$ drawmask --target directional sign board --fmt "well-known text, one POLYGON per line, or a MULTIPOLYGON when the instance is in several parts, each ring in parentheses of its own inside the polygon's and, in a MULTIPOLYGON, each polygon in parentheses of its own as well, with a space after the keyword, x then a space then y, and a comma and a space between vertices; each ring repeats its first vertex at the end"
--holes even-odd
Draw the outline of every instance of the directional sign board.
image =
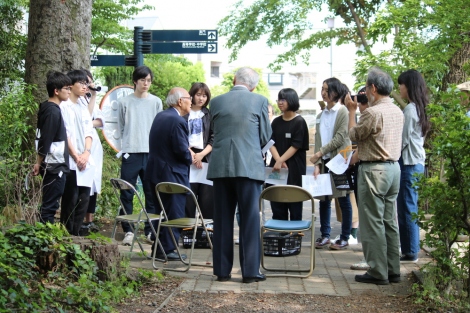
POLYGON ((217 42, 154 42, 150 44, 152 45, 151 53, 164 54, 173 54, 171 53, 180 54, 190 54, 213 53, 217 53, 217 42))
POLYGON ((126 56, 122 55, 92 55, 91 57, 90 55, 90 60, 91 66, 125 66, 125 60, 126 56))
POLYGON ((151 41, 165 42, 186 41, 218 41, 218 30, 151 30, 151 41))

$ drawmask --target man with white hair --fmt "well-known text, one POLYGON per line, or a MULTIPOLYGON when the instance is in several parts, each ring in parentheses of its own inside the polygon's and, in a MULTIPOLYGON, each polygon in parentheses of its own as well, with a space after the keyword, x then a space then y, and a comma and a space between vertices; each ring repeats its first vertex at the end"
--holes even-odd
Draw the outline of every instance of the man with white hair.
MULTIPOLYGON (((185 89, 178 87, 171 89, 166 99, 166 103, 170 108, 157 114, 150 129, 149 140, 149 153, 145 179, 149 182, 152 189, 153 201, 156 207, 157 215, 162 211, 159 204, 155 191, 155 186, 161 182, 172 182, 184 185, 190 188, 189 179, 189 169, 192 162, 192 154, 189 148, 188 132, 188 125, 186 121, 182 116, 189 114, 191 107, 192 100, 188 92, 185 89)), ((161 200, 169 220, 185 217, 185 212, 186 194, 161 194, 161 200)), ((179 254, 173 250, 176 248, 169 232, 168 228, 162 228, 159 237, 161 243, 168 260, 179 260, 179 254)), ((177 243, 180 235, 180 229, 172 229, 177 243)), ((157 250, 156 255, 157 259, 164 259, 163 251, 157 250)), ((157 242, 155 239, 152 249, 154 249, 157 242)), ((158 222, 157 220, 154 224, 155 230, 158 222)), ((183 253, 182 258, 187 258, 183 253)))
POLYGON ((208 170, 207 178, 213 180, 214 192, 214 226, 213 255, 214 273, 219 281, 227 281, 231 279, 231 272, 233 265, 233 238, 234 216, 237 205, 240 217, 240 237, 239 241, 240 263, 244 284, 266 280, 265 275, 260 273, 261 246, 260 233, 260 221, 258 203, 265 174, 264 162, 261 149, 270 139, 272 133, 268 116, 268 100, 263 96, 252 93, 259 81, 259 75, 253 69, 244 67, 237 70, 234 79, 234 87, 227 93, 214 98, 210 105, 214 135, 212 155, 208 170))

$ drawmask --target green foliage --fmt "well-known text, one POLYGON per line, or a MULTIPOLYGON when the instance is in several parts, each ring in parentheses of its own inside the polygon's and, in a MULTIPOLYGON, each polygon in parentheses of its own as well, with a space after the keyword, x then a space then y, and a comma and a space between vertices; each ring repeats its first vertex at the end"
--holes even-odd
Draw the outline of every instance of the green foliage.
POLYGON ((133 31, 122 25, 122 22, 135 16, 141 11, 154 9, 154 7, 147 5, 141 5, 144 0, 94 0, 92 10, 92 37, 91 41, 92 49, 92 54, 96 54, 97 50, 100 49, 112 52, 118 52, 126 54, 133 54, 133 31))
POLYGON ((458 249, 453 245, 460 234, 470 235, 469 203, 470 195, 470 118, 466 116, 467 106, 463 104, 466 98, 464 94, 451 89, 448 93, 442 94, 442 98, 435 104, 431 104, 428 109, 434 129, 434 133, 431 144, 433 148, 431 161, 442 164, 443 176, 439 177, 439 172, 432 172, 429 177, 422 180, 418 183, 421 202, 426 201, 428 205, 428 213, 433 214, 431 220, 424 220, 422 211, 420 218, 420 227, 427 231, 423 244, 433 249, 431 253, 436 262, 425 268, 423 273, 428 279, 428 285, 421 287, 420 296, 422 301, 441 302, 444 298, 449 303, 455 301, 463 301, 458 305, 468 309, 469 305, 467 296, 470 290, 469 270, 470 266, 470 255, 468 246, 458 249))
POLYGON ((116 211, 120 205, 119 201, 115 195, 110 181, 111 178, 119 178, 120 176, 121 160, 116 158, 116 151, 114 151, 104 139, 101 131, 98 131, 103 148, 103 159, 102 182, 102 188, 100 193, 97 198, 97 205, 99 209, 96 212, 95 216, 110 217, 115 217, 116 211))
POLYGON ((156 95, 164 101, 172 87, 182 87, 189 91, 190 88, 193 82, 204 82, 205 80, 203 67, 201 63, 194 64, 183 57, 168 55, 150 55, 145 58, 145 64, 150 68, 151 68, 154 74, 154 80, 150 88, 150 92, 156 95))
MULTIPOLYGON (((193 82, 204 82, 205 80, 203 67, 201 63, 194 64, 184 57, 169 55, 160 55, 153 54, 145 56, 144 64, 150 68, 154 74, 154 79, 150 88, 150 92, 164 101, 172 87, 182 87, 189 90, 193 82)), ((101 67, 96 73, 100 80, 104 81, 109 88, 113 88, 117 85, 126 84, 133 85, 132 78, 132 73, 134 69, 130 67, 101 67)))
POLYGON ((27 5, 27 1, 9 0, 5 0, 0 2, 0 58, 0 86, 3 86, 9 82, 17 80, 23 77, 24 71, 24 61, 26 50, 26 43, 25 26, 22 21, 25 14, 24 10, 27 5))
POLYGON ((124 298, 137 293, 142 284, 155 283, 154 277, 161 281, 161 275, 156 275, 149 271, 141 271, 137 280, 129 280, 126 275, 121 275, 114 281, 99 281, 96 275, 97 268, 95 262, 75 244, 71 243, 65 228, 59 224, 41 224, 31 225, 23 223, 0 233, 0 312, 96 312, 106 312, 111 311, 111 305, 118 303, 124 298))
POLYGON ((34 128, 31 124, 30 117, 36 112, 38 105, 34 101, 32 94, 33 87, 22 83, 17 82, 7 84, 4 89, 0 89, 0 184, 2 187, 0 190, 0 211, 3 215, 0 219, 0 225, 4 223, 11 223, 18 219, 28 219, 27 216, 33 215, 36 209, 38 199, 36 189, 31 189, 30 192, 25 192, 23 187, 26 174, 31 171, 31 164, 35 162, 34 157, 33 147, 27 146, 28 138, 31 134, 34 134, 34 128))

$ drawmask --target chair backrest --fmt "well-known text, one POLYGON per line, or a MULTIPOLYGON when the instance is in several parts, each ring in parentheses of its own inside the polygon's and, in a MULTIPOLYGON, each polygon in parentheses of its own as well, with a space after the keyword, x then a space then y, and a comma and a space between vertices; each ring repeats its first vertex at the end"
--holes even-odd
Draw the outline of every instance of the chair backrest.
POLYGON ((309 200, 313 200, 313 198, 309 192, 302 188, 297 186, 289 185, 276 185, 269 187, 262 191, 260 198, 260 200, 264 199, 269 201, 278 202, 288 203, 295 202, 301 202, 309 200))
MULTIPOLYGON (((128 190, 132 192, 137 198, 139 203, 140 203, 141 208, 145 213, 147 216, 147 212, 145 211, 145 207, 142 200, 134 186, 128 182, 124 180, 116 178, 111 178, 110 180, 115 195, 119 201, 122 209, 124 206, 121 200, 119 191, 128 190)), ((119 215, 120 209, 119 207, 117 215, 119 215)))
POLYGON ((194 194, 191 189, 183 185, 177 183, 167 182, 163 182, 156 185, 155 189, 160 206, 162 209, 162 214, 166 220, 167 218, 166 212, 161 200, 160 193, 173 194, 189 194, 191 195, 193 199, 193 203, 197 204, 196 205, 198 215, 196 215, 196 217, 203 218, 196 196, 194 194))

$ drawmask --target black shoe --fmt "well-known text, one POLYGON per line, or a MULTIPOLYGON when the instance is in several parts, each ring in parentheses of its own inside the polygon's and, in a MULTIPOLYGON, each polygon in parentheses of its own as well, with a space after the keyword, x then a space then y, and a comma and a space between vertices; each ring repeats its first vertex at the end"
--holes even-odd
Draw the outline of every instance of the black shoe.
POLYGON ((229 276, 217 276, 217 281, 221 282, 225 282, 230 280, 231 279, 231 275, 227 275, 229 276))
POLYGON ((243 277, 243 283, 251 283, 255 282, 264 281, 266 280, 266 276, 264 274, 260 274, 254 277, 243 277))
POLYGON ((402 255, 400 258, 400 263, 417 263, 418 261, 419 260, 417 256, 411 255, 402 255))
POLYGON ((356 275, 355 277, 355 281, 363 283, 370 283, 378 285, 387 285, 389 284, 389 280, 383 280, 375 278, 367 273, 363 274, 365 275, 356 275))
MULTIPOLYGON (((178 253, 173 251, 166 254, 168 261, 176 261, 180 260, 178 253)), ((157 255, 156 253, 155 258, 164 260, 165 258, 163 253, 158 253, 157 251, 157 255)), ((187 258, 186 254, 181 254, 181 259, 184 260, 187 258)))
POLYGON ((392 283, 399 283, 401 280, 401 275, 399 274, 389 274, 388 277, 389 282, 392 283))

